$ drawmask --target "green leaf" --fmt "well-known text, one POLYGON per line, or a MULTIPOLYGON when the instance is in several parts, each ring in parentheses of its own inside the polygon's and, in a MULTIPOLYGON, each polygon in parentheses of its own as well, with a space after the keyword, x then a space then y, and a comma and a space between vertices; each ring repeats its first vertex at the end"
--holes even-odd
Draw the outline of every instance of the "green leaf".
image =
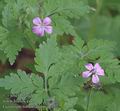
POLYGON ((59 61, 52 67, 51 68, 49 71, 49 75, 52 76, 65 75, 67 74, 72 75, 76 76, 75 75, 79 74, 80 71, 79 64, 80 57, 76 54, 76 48, 75 48, 71 45, 67 46, 63 46, 59 51, 61 54, 59 58, 59 61))
POLYGON ((53 19, 53 23, 54 35, 63 35, 64 33, 68 35, 70 34, 74 36, 76 36, 77 35, 74 28, 71 23, 67 18, 60 16, 55 16, 51 19, 53 19), (63 25, 64 24, 66 25, 63 25), (66 31, 66 29, 67 29, 67 30, 66 31))
POLYGON ((31 95, 31 98, 29 102, 29 106, 34 108, 35 107, 40 106, 43 101, 44 96, 44 92, 41 88, 41 90, 37 90, 34 94, 31 95))
POLYGON ((105 56, 104 54, 104 56, 100 58, 98 62, 102 65, 105 71, 105 75, 109 78, 109 81, 110 79, 112 83, 113 83, 117 82, 115 81, 120 82, 120 73, 119 75, 120 69, 120 64, 119 66, 120 62, 119 60, 114 58, 114 56, 109 56, 111 55, 107 56, 108 55, 105 56))
POLYGON ((35 16, 39 15, 38 12, 39 8, 39 4, 38 0, 13 0, 12 2, 8 0, 6 1, 6 5, 2 13, 2 22, 5 28, 7 28, 11 30, 11 29, 14 30, 14 28, 22 28, 20 27, 24 28, 23 27, 25 28, 26 22, 28 23, 32 21, 30 20, 35 16), (32 16, 31 14, 32 12, 32 16))
POLYGON ((74 38, 73 44, 74 44, 76 48, 78 48, 79 51, 82 50, 84 43, 84 41, 78 36, 74 38))
POLYGON ((4 64, 6 61, 7 60, 6 56, 3 51, 0 51, 0 61, 4 64))
MULTIPOLYGON (((76 95, 75 93, 79 90, 79 85, 81 81, 79 80, 79 76, 74 77, 76 76, 71 76, 68 74, 67 74, 63 76, 57 81, 57 84, 56 81, 53 76, 53 78, 50 78, 49 82, 50 86, 50 89, 49 89, 52 96, 55 96, 60 102, 61 105, 62 103, 62 101, 67 101, 65 100, 69 97, 72 97, 76 95)), ((57 79, 56 76, 55 78, 57 79)))
POLYGON ((21 51, 22 48, 27 46, 29 43, 29 47, 32 48, 30 47, 34 48, 34 43, 35 45, 36 40, 33 38, 35 38, 36 37, 29 33, 33 33, 31 32, 32 26, 32 21, 33 17, 38 16, 39 8, 39 4, 38 0, 12 0, 12 2, 8 0, 7 0, 4 9, 2 11, 2 18, 1 16, 2 21, 2 25, 0 27, 0 50, 3 50, 6 55, 7 59, 8 58, 11 65, 15 62, 16 56, 17 56, 19 51, 21 51), (26 30, 28 30, 30 31, 25 33, 26 30), (28 40, 26 41, 25 42, 26 38, 28 40), (29 35, 27 34, 28 32, 29 34, 29 35), (27 43, 27 45, 26 44, 27 41, 27 43), (31 14, 32 13, 34 14, 31 14))
POLYGON ((114 50, 116 44, 114 43, 116 42, 112 42, 107 40, 99 39, 100 40, 94 39, 92 39, 94 40, 90 40, 84 48, 85 52, 86 51, 84 55, 82 56, 89 58, 93 60, 95 60, 95 59, 105 55, 113 55, 112 51, 114 50))
POLYGON ((59 13, 63 16, 66 16, 72 18, 79 18, 79 17, 84 15, 84 14, 88 13, 89 8, 88 7, 87 2, 84 0, 62 0, 58 1, 54 0, 48 1, 50 0, 46 0, 44 4, 44 11, 46 16, 47 16, 53 13, 59 13))
POLYGON ((108 93, 105 94, 104 92, 100 92, 99 90, 99 92, 93 91, 91 92, 89 104, 89 110, 95 111, 99 111, 97 110, 102 111, 107 111, 105 110, 110 111, 107 109, 116 109, 116 111, 119 111, 119 105, 116 105, 119 103, 119 99, 118 98, 120 97, 119 92, 120 92, 119 85, 117 84, 110 84, 109 86, 105 87, 105 91, 108 93), (102 100, 101 98, 102 96, 102 100))
MULTIPOLYGON (((92 16, 87 17, 89 18, 81 18, 81 20, 75 21, 75 24, 74 22, 76 32, 84 39, 87 40, 89 39, 90 35, 92 35, 91 39, 92 38, 102 39, 106 40, 113 41, 117 43, 117 46, 115 50, 114 51, 117 56, 119 56, 120 54, 119 55, 120 50, 119 52, 120 47, 119 43, 120 39, 120 34, 119 30, 120 28, 120 24, 119 20, 120 18, 119 14, 118 14, 114 12, 117 12, 117 10, 113 10, 113 15, 114 13, 117 15, 113 17, 109 15, 110 11, 111 10, 107 8, 109 7, 106 7, 108 11, 108 12, 107 14, 105 10, 103 10, 103 13, 97 16, 96 19, 97 20, 93 20, 94 17, 92 16), (91 31, 93 28, 94 30, 91 33, 91 31), (94 27, 93 25, 94 23, 94 27)), ((105 2, 109 4, 108 0, 103 0, 103 2, 105 2)), ((116 2, 116 3, 114 2, 116 5, 120 5, 116 2)), ((116 9, 116 6, 115 7, 116 9)))
POLYGON ((51 16, 53 22, 54 32, 55 34, 59 35, 63 35, 64 33, 74 35, 72 36, 76 36, 77 35, 74 28, 70 22, 70 19, 68 18, 75 18, 75 19, 85 15, 86 14, 87 14, 89 9, 86 1, 84 0, 62 0, 58 1, 54 0, 48 1, 50 0, 45 0, 44 3, 43 10, 43 14, 46 18, 46 16, 51 16))
MULTIPOLYGON (((95 39, 91 40, 86 43, 87 44, 82 43, 81 39, 77 38, 75 38, 74 43, 75 47, 77 47, 77 53, 75 54, 80 55, 78 56, 82 58, 78 61, 80 62, 79 64, 81 69, 81 73, 85 70, 84 67, 84 65, 90 62, 97 63, 99 63, 101 66, 105 71, 105 75, 109 80, 110 81, 112 82, 110 83, 115 83, 116 81, 119 82, 119 78, 120 78, 119 74, 120 70, 119 60, 116 58, 115 57, 113 53, 114 49, 116 49, 116 44, 117 43, 106 40, 98 39, 99 40, 95 39)), ((103 83, 105 82, 104 80, 103 83)))
POLYGON ((43 74, 48 74, 49 69, 53 63, 54 65, 58 59, 59 55, 59 51, 57 45, 56 38, 54 37, 52 37, 48 39, 46 44, 44 41, 43 44, 42 44, 38 47, 40 48, 36 50, 36 56, 35 60, 36 64, 35 66, 37 71, 40 72, 45 73, 43 74))
POLYGON ((14 32, 12 33, 11 31, 11 33, 6 29, 2 27, 0 27, 0 49, 3 50, 6 55, 7 58, 9 58, 9 60, 11 64, 11 65, 15 62, 16 58, 16 56, 17 56, 19 51, 20 51, 23 46, 23 44, 20 37, 22 36, 19 35, 19 31, 17 36, 14 32))
POLYGON ((79 88, 79 83, 80 83, 78 78, 73 76, 65 75, 66 76, 62 76, 61 80, 58 86, 58 87, 62 94, 63 91, 63 95, 64 94, 68 96, 69 95, 74 95, 75 93, 79 88))
POLYGON ((6 3, 2 0, 0 2, 0 25, 2 22, 2 11, 4 8, 5 4, 6 3))
POLYGON ((65 110, 72 111, 77 111, 74 109, 73 108, 75 105, 78 99, 77 97, 72 97, 74 98, 69 98, 66 102, 64 106, 64 110, 67 111, 65 110))
POLYGON ((19 109, 17 105, 13 103, 7 98, 8 92, 7 92, 1 88, 0 89, 0 96, 1 94, 0 99, 0 109, 3 111, 19 111, 19 109))
POLYGON ((17 95, 19 101, 20 100, 24 100, 28 97, 32 98, 30 97, 34 92, 34 91, 38 90, 42 90, 43 85, 42 81, 43 82, 42 78, 38 76, 33 74, 29 75, 27 75, 24 71, 20 71, 20 70, 16 73, 18 74, 12 73, 11 72, 10 76, 5 76, 5 78, 1 78, 0 81, 0 87, 3 87, 7 90, 11 90, 11 92, 13 95, 17 95))

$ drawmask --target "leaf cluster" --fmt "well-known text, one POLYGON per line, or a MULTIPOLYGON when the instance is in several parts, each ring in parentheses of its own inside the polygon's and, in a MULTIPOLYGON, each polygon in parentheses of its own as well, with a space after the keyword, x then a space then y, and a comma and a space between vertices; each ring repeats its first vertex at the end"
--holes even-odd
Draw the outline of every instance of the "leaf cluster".
MULTIPOLYGON (((89 101, 87 100, 85 101, 83 100, 89 96, 89 90, 88 92, 84 90, 83 86, 84 80, 80 75, 85 69, 84 66, 85 64, 90 62, 95 63, 100 63, 100 64, 105 71, 105 77, 101 78, 102 87, 103 88, 95 92, 92 88, 92 93, 90 96, 91 100, 88 108, 96 111, 97 110, 106 110, 106 107, 110 108, 109 104, 105 104, 112 98, 116 103, 116 100, 113 95, 116 93, 114 91, 110 93, 111 90, 113 90, 115 84, 119 83, 119 75, 120 69, 119 62, 118 60, 114 58, 113 52, 112 52, 114 48, 114 42, 111 42, 103 40, 97 40, 97 39, 89 41, 90 42, 86 43, 79 37, 74 38, 74 41, 72 45, 62 46, 61 48, 57 43, 56 38, 54 35, 51 39, 50 37, 46 42, 43 42, 36 51, 35 63, 35 67, 38 72, 43 74, 43 78, 35 74, 27 75, 26 74, 26 73, 22 71, 18 71, 18 74, 13 74, 13 73, 9 76, 0 79, 0 85, 1 87, 5 87, 7 90, 11 90, 11 93, 17 95, 18 99, 21 100, 28 100, 28 105, 31 106, 39 108, 43 105, 44 106, 51 109, 55 109, 57 111, 64 111, 75 110, 75 111, 79 110, 77 106, 79 101, 81 101, 85 104, 79 104, 79 107, 81 107, 81 109, 85 110, 89 101), (104 104, 99 103, 99 97, 102 97, 100 96, 104 96, 105 99, 104 104), (102 108, 103 109, 99 109, 99 104, 102 108), (92 101, 96 101, 96 105, 92 101), (97 109, 93 109, 95 105, 97 109), (50 102, 49 104, 49 100, 51 101, 52 99, 52 103, 50 102), (97 100, 92 100, 92 99, 96 99, 97 100)), ((115 90, 119 91, 119 87, 116 87, 115 90)))

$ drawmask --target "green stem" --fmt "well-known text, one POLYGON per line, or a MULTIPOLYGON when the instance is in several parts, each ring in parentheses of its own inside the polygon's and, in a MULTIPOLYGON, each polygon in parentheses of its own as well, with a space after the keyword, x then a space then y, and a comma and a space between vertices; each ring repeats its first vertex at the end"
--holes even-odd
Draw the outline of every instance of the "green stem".
POLYGON ((44 75, 44 89, 48 97, 50 97, 49 86, 49 82, 48 84, 49 77, 48 79, 47 75, 44 75))
POLYGON ((47 85, 48 87, 47 83, 48 85, 47 80, 47 75, 45 75, 45 90, 47 94, 48 92, 48 88, 47 85))
POLYGON ((92 91, 92 90, 91 88, 88 95, 87 102, 86 111, 90 111, 89 110, 90 99, 92 91))

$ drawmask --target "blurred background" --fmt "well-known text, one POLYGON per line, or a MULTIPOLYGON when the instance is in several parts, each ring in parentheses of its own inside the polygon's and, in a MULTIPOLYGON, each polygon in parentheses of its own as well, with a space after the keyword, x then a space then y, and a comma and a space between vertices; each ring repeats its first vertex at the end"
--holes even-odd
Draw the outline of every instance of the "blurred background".
POLYGON ((88 0, 89 4, 91 7, 92 12, 90 12, 88 16, 79 20, 74 22, 75 26, 77 25, 76 29, 79 34, 83 39, 87 40, 87 38, 91 39, 92 38, 96 38, 109 40, 117 42, 117 46, 115 52, 115 53, 119 58, 120 54, 120 0, 88 0))

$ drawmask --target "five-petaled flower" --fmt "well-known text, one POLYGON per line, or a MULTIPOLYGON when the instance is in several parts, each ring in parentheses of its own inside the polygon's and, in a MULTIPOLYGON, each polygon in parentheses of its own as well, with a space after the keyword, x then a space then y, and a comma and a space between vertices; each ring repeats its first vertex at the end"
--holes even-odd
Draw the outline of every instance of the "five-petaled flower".
POLYGON ((43 19, 43 20, 38 17, 37 17, 33 19, 33 24, 36 26, 33 26, 32 30, 36 35, 40 36, 44 36, 45 32, 49 34, 53 33, 52 32, 52 28, 51 23, 52 22, 50 18, 51 17, 47 17, 43 19))
POLYGON ((98 84, 99 82, 99 76, 104 76, 104 71, 99 64, 100 63, 96 63, 94 66, 90 63, 88 64, 85 65, 85 66, 87 69, 87 71, 83 72, 82 75, 83 78, 87 78, 91 77, 92 78, 92 82, 95 84, 98 84))

